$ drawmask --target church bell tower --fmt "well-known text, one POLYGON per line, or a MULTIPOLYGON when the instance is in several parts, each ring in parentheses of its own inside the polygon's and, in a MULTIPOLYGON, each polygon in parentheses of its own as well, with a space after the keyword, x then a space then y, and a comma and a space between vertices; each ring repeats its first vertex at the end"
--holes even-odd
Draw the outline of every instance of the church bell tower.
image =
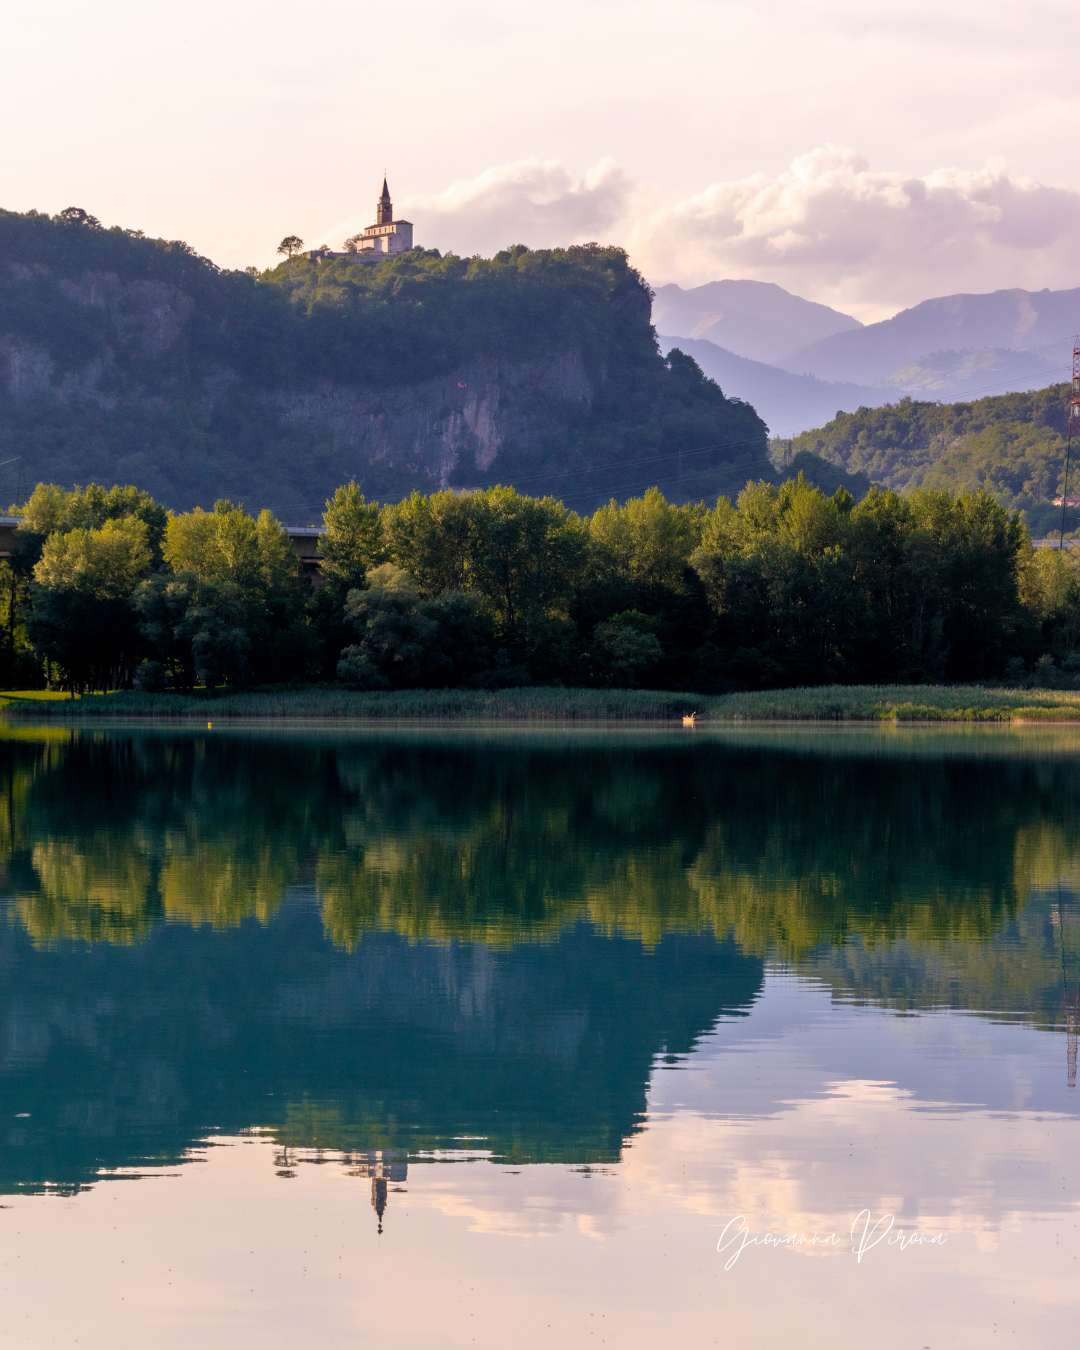
POLYGON ((393 223, 392 205, 387 183, 385 176, 381 195, 377 203, 377 225, 388 225, 393 223))

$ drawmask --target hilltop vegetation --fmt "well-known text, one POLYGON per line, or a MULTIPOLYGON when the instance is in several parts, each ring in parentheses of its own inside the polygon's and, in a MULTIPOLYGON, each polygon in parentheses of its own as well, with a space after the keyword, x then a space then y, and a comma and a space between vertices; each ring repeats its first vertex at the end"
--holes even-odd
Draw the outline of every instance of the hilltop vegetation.
MULTIPOLYGON (((801 453, 813 454, 852 474, 864 474, 877 483, 905 493, 921 487, 958 493, 986 490, 1008 510, 1019 511, 1032 534, 1040 538, 1060 528, 1060 508, 1053 508, 1053 498, 1063 493, 1070 386, 1061 383, 1038 391, 994 396, 970 402, 943 404, 903 398, 898 404, 840 414, 826 426, 772 445, 773 458, 786 465, 801 453)), ((1066 518, 1066 532, 1075 530, 1080 519, 1073 511, 1066 518)), ((1070 497, 1079 480, 1070 475, 1070 497)))
MULTIPOLYGON (((323 499, 349 477, 385 500, 444 486, 510 482, 563 497, 585 510, 658 482, 670 499, 682 501, 738 491, 750 478, 769 474, 765 427, 750 407, 729 399, 681 352, 660 357, 649 321, 650 291, 620 249, 595 246, 536 251, 516 246, 487 261, 416 249, 372 267, 349 257, 320 264, 298 257, 263 275, 221 271, 181 242, 147 239, 137 231, 103 228, 83 211, 52 216, 0 212, 0 460, 21 456, 22 482, 129 478, 176 510, 226 497, 267 502, 297 522, 317 519, 323 499)), ((16 469, 4 490, 15 497, 16 469)))

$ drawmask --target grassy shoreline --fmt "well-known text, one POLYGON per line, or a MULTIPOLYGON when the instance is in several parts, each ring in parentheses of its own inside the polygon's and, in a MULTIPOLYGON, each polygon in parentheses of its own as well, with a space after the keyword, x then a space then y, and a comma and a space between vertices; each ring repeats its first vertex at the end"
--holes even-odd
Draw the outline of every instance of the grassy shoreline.
POLYGON ((970 686, 826 686, 708 696, 661 691, 529 688, 496 691, 434 690, 362 693, 342 688, 184 695, 125 692, 76 698, 42 696, 38 691, 0 693, 0 715, 6 718, 60 719, 141 718, 157 720, 226 720, 250 718, 345 720, 673 721, 694 710, 705 723, 764 721, 877 722, 881 721, 1040 722, 1080 722, 1080 691, 990 688, 970 686))

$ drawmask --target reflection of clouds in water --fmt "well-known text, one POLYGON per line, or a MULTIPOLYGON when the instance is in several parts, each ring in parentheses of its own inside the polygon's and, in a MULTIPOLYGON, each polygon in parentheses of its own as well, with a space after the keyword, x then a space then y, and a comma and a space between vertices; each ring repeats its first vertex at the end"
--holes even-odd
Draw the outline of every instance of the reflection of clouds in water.
POLYGON ((1002 1234, 1026 1232, 1033 1219, 1072 1214, 1075 1190, 1062 1182, 1073 1174, 1080 1141, 1078 1106, 1064 1085, 1064 1036, 952 1013, 901 1018, 872 1009, 836 1008, 812 982, 773 976, 749 1018, 726 1020, 675 1068, 655 1066, 650 1084, 648 1126, 623 1145, 620 1163, 588 1178, 563 1167, 543 1171, 542 1201, 529 1201, 538 1185, 505 1178, 498 1163, 420 1185, 413 1201, 468 1219, 474 1231, 549 1235, 568 1225, 596 1237, 633 1229, 673 1210, 698 1216, 714 1229, 741 1212, 754 1230, 848 1233, 859 1210, 896 1214, 897 1226, 957 1234, 982 1251, 998 1250, 1002 1234), (899 1082, 872 1078, 864 1070, 875 1064, 897 1075, 899 1082))
MULTIPOLYGON (((1073 1116, 957 1110, 949 1103, 926 1106, 887 1083, 833 1083, 828 1097, 791 1103, 767 1119, 724 1120, 687 1113, 651 1120, 646 1130, 624 1149, 622 1162, 605 1177, 587 1177, 566 1167, 526 1167, 519 1178, 499 1163, 449 1169, 413 1169, 410 1203, 468 1221, 471 1232, 550 1236, 569 1226, 590 1237, 604 1238, 677 1210, 700 1216, 713 1229, 740 1213, 753 1231, 849 1234, 854 1217, 865 1206, 876 1216, 891 1212, 904 1230, 970 1235, 981 1251, 997 1250, 1001 1230, 1018 1232, 1034 1219, 1076 1209, 1075 1199, 1061 1188, 1080 1145, 1080 1123, 1073 1116)), ((801 1248, 803 1255, 821 1254, 823 1249, 801 1248)))
POLYGON ((896 1215, 898 1225, 933 1231, 978 1233, 1016 1227, 1034 1215, 1075 1209, 1075 1199, 1062 1191, 1061 1178, 1071 1170, 1080 1138, 1080 1124, 1073 1116, 957 1110, 951 1103, 925 1104, 889 1084, 832 1083, 828 1097, 791 1103, 765 1120, 726 1121, 683 1115, 651 1127, 627 1154, 626 1165, 631 1194, 674 1202, 710 1217, 744 1213, 752 1227, 777 1231, 846 1232, 860 1208, 896 1215), (694 1176, 695 1188, 686 1191, 682 1174, 694 1176))
POLYGON ((286 1347, 346 1338, 367 1344, 543 1347, 615 1344, 622 1350, 654 1350, 657 1345, 797 1345, 804 1350, 863 1344, 886 1350, 941 1344, 981 1350, 998 1335, 1024 1347, 1064 1346, 1076 1300, 1072 1252, 1053 1223, 1026 1224, 1020 1234, 999 1233, 997 1251, 954 1229, 944 1248, 876 1249, 858 1266, 844 1245, 829 1260, 791 1260, 796 1251, 749 1250, 728 1276, 714 1250, 723 1220, 710 1221, 680 1200, 695 1186, 700 1169, 687 1170, 675 1122, 658 1127, 654 1162, 672 1186, 647 1190, 626 1166, 602 1177, 544 1165, 509 1171, 491 1163, 409 1165, 407 1192, 388 1187, 382 1237, 371 1207, 371 1169, 332 1165, 296 1167, 287 1181, 274 1175, 275 1146, 267 1139, 197 1151, 202 1163, 159 1185, 98 1186, 64 1207, 46 1199, 16 1197, 24 1278, 11 1284, 6 1311, 14 1326, 30 1318, 41 1340, 82 1343, 95 1328, 133 1344, 286 1347))
MULTIPOLYGON (((896 1226, 925 1233, 970 1234, 981 1252, 998 1249, 1000 1231, 1021 1231, 1031 1220, 1075 1209, 1076 1201, 1061 1188, 1080 1143, 1080 1124, 1073 1116, 963 1111, 941 1102, 929 1110, 890 1084, 836 1083, 827 1098, 791 1103, 767 1120, 722 1120, 687 1113, 649 1122, 648 1129, 625 1148, 621 1163, 606 1177, 588 1177, 565 1166, 526 1166, 519 1180, 498 1162, 461 1169, 412 1169, 409 1204, 466 1220, 473 1232, 542 1237, 570 1227, 594 1238, 605 1238, 677 1210, 700 1216, 713 1228, 742 1213, 753 1231, 849 1234, 854 1217, 865 1207, 874 1215, 895 1214, 896 1226)), ((802 1254, 833 1250, 803 1247, 802 1254)))

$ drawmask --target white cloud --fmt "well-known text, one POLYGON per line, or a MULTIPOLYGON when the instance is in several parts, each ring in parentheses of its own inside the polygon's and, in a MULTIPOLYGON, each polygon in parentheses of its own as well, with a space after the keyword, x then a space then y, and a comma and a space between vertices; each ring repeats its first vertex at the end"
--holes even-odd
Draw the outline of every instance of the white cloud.
POLYGON ((773 281, 801 295, 835 305, 865 319, 877 319, 931 296, 1018 286, 1030 289, 1070 287, 1080 283, 1080 192, 1011 175, 1004 163, 991 160, 980 170, 942 168, 923 176, 874 170, 852 150, 828 146, 798 157, 783 174, 722 182, 634 224, 628 237, 633 259, 654 280, 696 284, 725 276, 773 281))

